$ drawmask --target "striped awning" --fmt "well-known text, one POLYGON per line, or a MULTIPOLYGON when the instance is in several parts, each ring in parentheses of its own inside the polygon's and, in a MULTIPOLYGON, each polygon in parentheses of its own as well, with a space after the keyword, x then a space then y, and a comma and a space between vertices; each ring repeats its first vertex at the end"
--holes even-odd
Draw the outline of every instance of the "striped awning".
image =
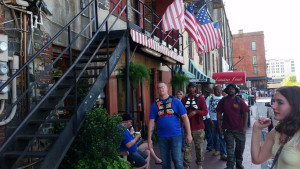
POLYGON ((132 29, 131 30, 131 36, 133 41, 142 45, 148 48, 163 54, 178 62, 182 64, 184 64, 184 61, 183 56, 179 55, 174 51, 170 49, 166 46, 162 44, 151 38, 150 38, 144 34, 132 29))
MULTIPOLYGON (((182 71, 187 77, 191 79, 195 79, 195 75, 194 74, 190 72, 186 69, 183 67, 182 66, 182 71)), ((174 71, 177 73, 179 72, 179 67, 180 69, 179 65, 175 65, 174 71)))
POLYGON ((195 75, 195 79, 192 79, 189 81, 194 82, 205 83, 209 83, 213 84, 216 82, 213 79, 207 76, 198 69, 195 63, 191 60, 189 60, 189 71, 195 75))

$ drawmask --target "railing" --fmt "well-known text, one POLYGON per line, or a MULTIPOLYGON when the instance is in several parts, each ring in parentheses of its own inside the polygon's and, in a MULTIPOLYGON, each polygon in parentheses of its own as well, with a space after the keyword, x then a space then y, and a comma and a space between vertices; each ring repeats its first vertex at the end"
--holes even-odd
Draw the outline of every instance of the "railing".
MULTIPOLYGON (((118 7, 115 7, 110 14, 108 14, 99 27, 98 21, 97 6, 97 0, 93 0, 66 25, 36 53, 18 70, 0 87, 0 91, 10 84, 15 78, 19 77, 22 73, 29 74, 30 65, 33 65, 34 60, 56 40, 59 38, 63 38, 68 40, 68 44, 62 52, 54 59, 52 63, 47 66, 41 74, 37 76, 33 82, 28 85, 26 90, 22 93, 18 94, 18 97, 16 101, 7 106, 6 111, 0 119, 1 120, 6 118, 15 106, 21 104, 24 99, 29 99, 26 95, 28 96, 33 90, 34 86, 38 84, 44 76, 51 73, 54 64, 58 62, 60 58, 67 53, 69 56, 69 61, 70 65, 66 71, 52 86, 41 98, 41 100, 32 108, 29 107, 29 103, 27 112, 28 114, 2 146, 0 148, 0 152, 2 152, 17 133, 25 125, 28 120, 38 109, 50 95, 67 76, 72 75, 74 82, 61 100, 55 107, 54 112, 63 104, 64 100, 71 91, 73 89, 75 97, 77 94, 77 84, 80 77, 83 73, 87 67, 87 65, 79 72, 76 73, 76 65, 80 59, 84 56, 84 54, 102 29, 106 28, 107 33, 103 39, 99 44, 97 48, 90 58, 87 64, 91 63, 91 61, 94 57, 101 46, 108 38, 108 34, 126 8, 126 5, 123 9, 121 13, 111 25, 108 29, 108 20, 112 14, 112 12, 118 7), (72 47, 78 40, 80 36, 81 36, 89 30, 89 28, 95 30, 94 36, 85 44, 79 55, 74 59, 72 52, 72 47), (72 24, 77 21, 84 12, 89 9, 93 10, 92 14, 91 19, 80 31, 76 36, 72 36, 72 24)), ((77 104, 77 99, 78 98, 74 97, 74 103, 77 104)), ((75 108, 78 106, 74 104, 75 108)), ((116 4, 119 5, 120 1, 116 4)), ((29 82, 29 79, 26 80, 29 82)))
POLYGON ((156 39, 162 44, 166 43, 165 44, 165 46, 173 48, 172 49, 172 50, 176 49, 178 54, 182 56, 183 56, 183 38, 182 34, 180 34, 178 30, 172 30, 165 32, 163 32, 161 19, 162 19, 155 11, 143 2, 139 0, 138 0, 137 7, 137 9, 131 6, 127 6, 132 10, 133 13, 132 16, 135 16, 136 13, 138 17, 135 18, 137 22, 142 29, 142 33, 146 34, 147 35, 156 40, 156 39), (146 13, 150 14, 149 18, 146 17, 146 13), (140 19, 142 23, 138 23, 140 22, 140 19))

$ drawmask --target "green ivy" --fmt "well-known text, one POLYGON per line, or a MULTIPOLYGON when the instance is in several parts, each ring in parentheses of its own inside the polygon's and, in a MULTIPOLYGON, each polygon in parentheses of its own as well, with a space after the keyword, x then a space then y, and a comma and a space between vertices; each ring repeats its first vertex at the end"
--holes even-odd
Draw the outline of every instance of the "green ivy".
MULTIPOLYGON (((142 80, 145 79, 148 81, 148 85, 150 85, 151 80, 150 75, 150 69, 143 64, 135 64, 134 62, 130 62, 129 72, 129 76, 130 82, 133 88, 136 89, 140 81, 144 81, 142 80)), ((121 73, 117 75, 118 79, 125 81, 126 77, 126 66, 123 66, 120 72, 121 73)))
POLYGON ((171 85, 173 85, 176 90, 180 90, 184 89, 186 85, 189 81, 189 78, 184 74, 174 74, 172 77, 171 81, 171 85))
POLYGON ((61 169, 105 169, 130 169, 130 164, 119 157, 119 147, 124 136, 123 130, 120 127, 121 117, 117 115, 110 116, 105 109, 101 107, 87 112, 86 119, 83 125, 65 157, 60 166, 61 169))

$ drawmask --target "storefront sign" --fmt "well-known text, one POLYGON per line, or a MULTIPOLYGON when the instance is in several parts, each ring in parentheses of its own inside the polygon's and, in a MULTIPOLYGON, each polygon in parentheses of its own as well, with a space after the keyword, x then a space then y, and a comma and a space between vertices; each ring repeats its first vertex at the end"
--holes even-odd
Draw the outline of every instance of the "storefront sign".
POLYGON ((213 78, 216 82, 216 84, 221 84, 238 83, 246 83, 246 76, 245 72, 222 72, 218 73, 213 73, 213 78))

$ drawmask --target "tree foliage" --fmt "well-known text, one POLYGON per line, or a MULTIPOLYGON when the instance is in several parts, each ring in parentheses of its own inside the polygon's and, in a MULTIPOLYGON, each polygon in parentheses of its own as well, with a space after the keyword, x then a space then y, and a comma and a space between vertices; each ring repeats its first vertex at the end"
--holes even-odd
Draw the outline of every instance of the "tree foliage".
POLYGON ((291 75, 285 78, 284 79, 282 83, 282 86, 295 86, 296 84, 296 86, 300 85, 300 84, 297 80, 296 76, 295 75, 291 75))

